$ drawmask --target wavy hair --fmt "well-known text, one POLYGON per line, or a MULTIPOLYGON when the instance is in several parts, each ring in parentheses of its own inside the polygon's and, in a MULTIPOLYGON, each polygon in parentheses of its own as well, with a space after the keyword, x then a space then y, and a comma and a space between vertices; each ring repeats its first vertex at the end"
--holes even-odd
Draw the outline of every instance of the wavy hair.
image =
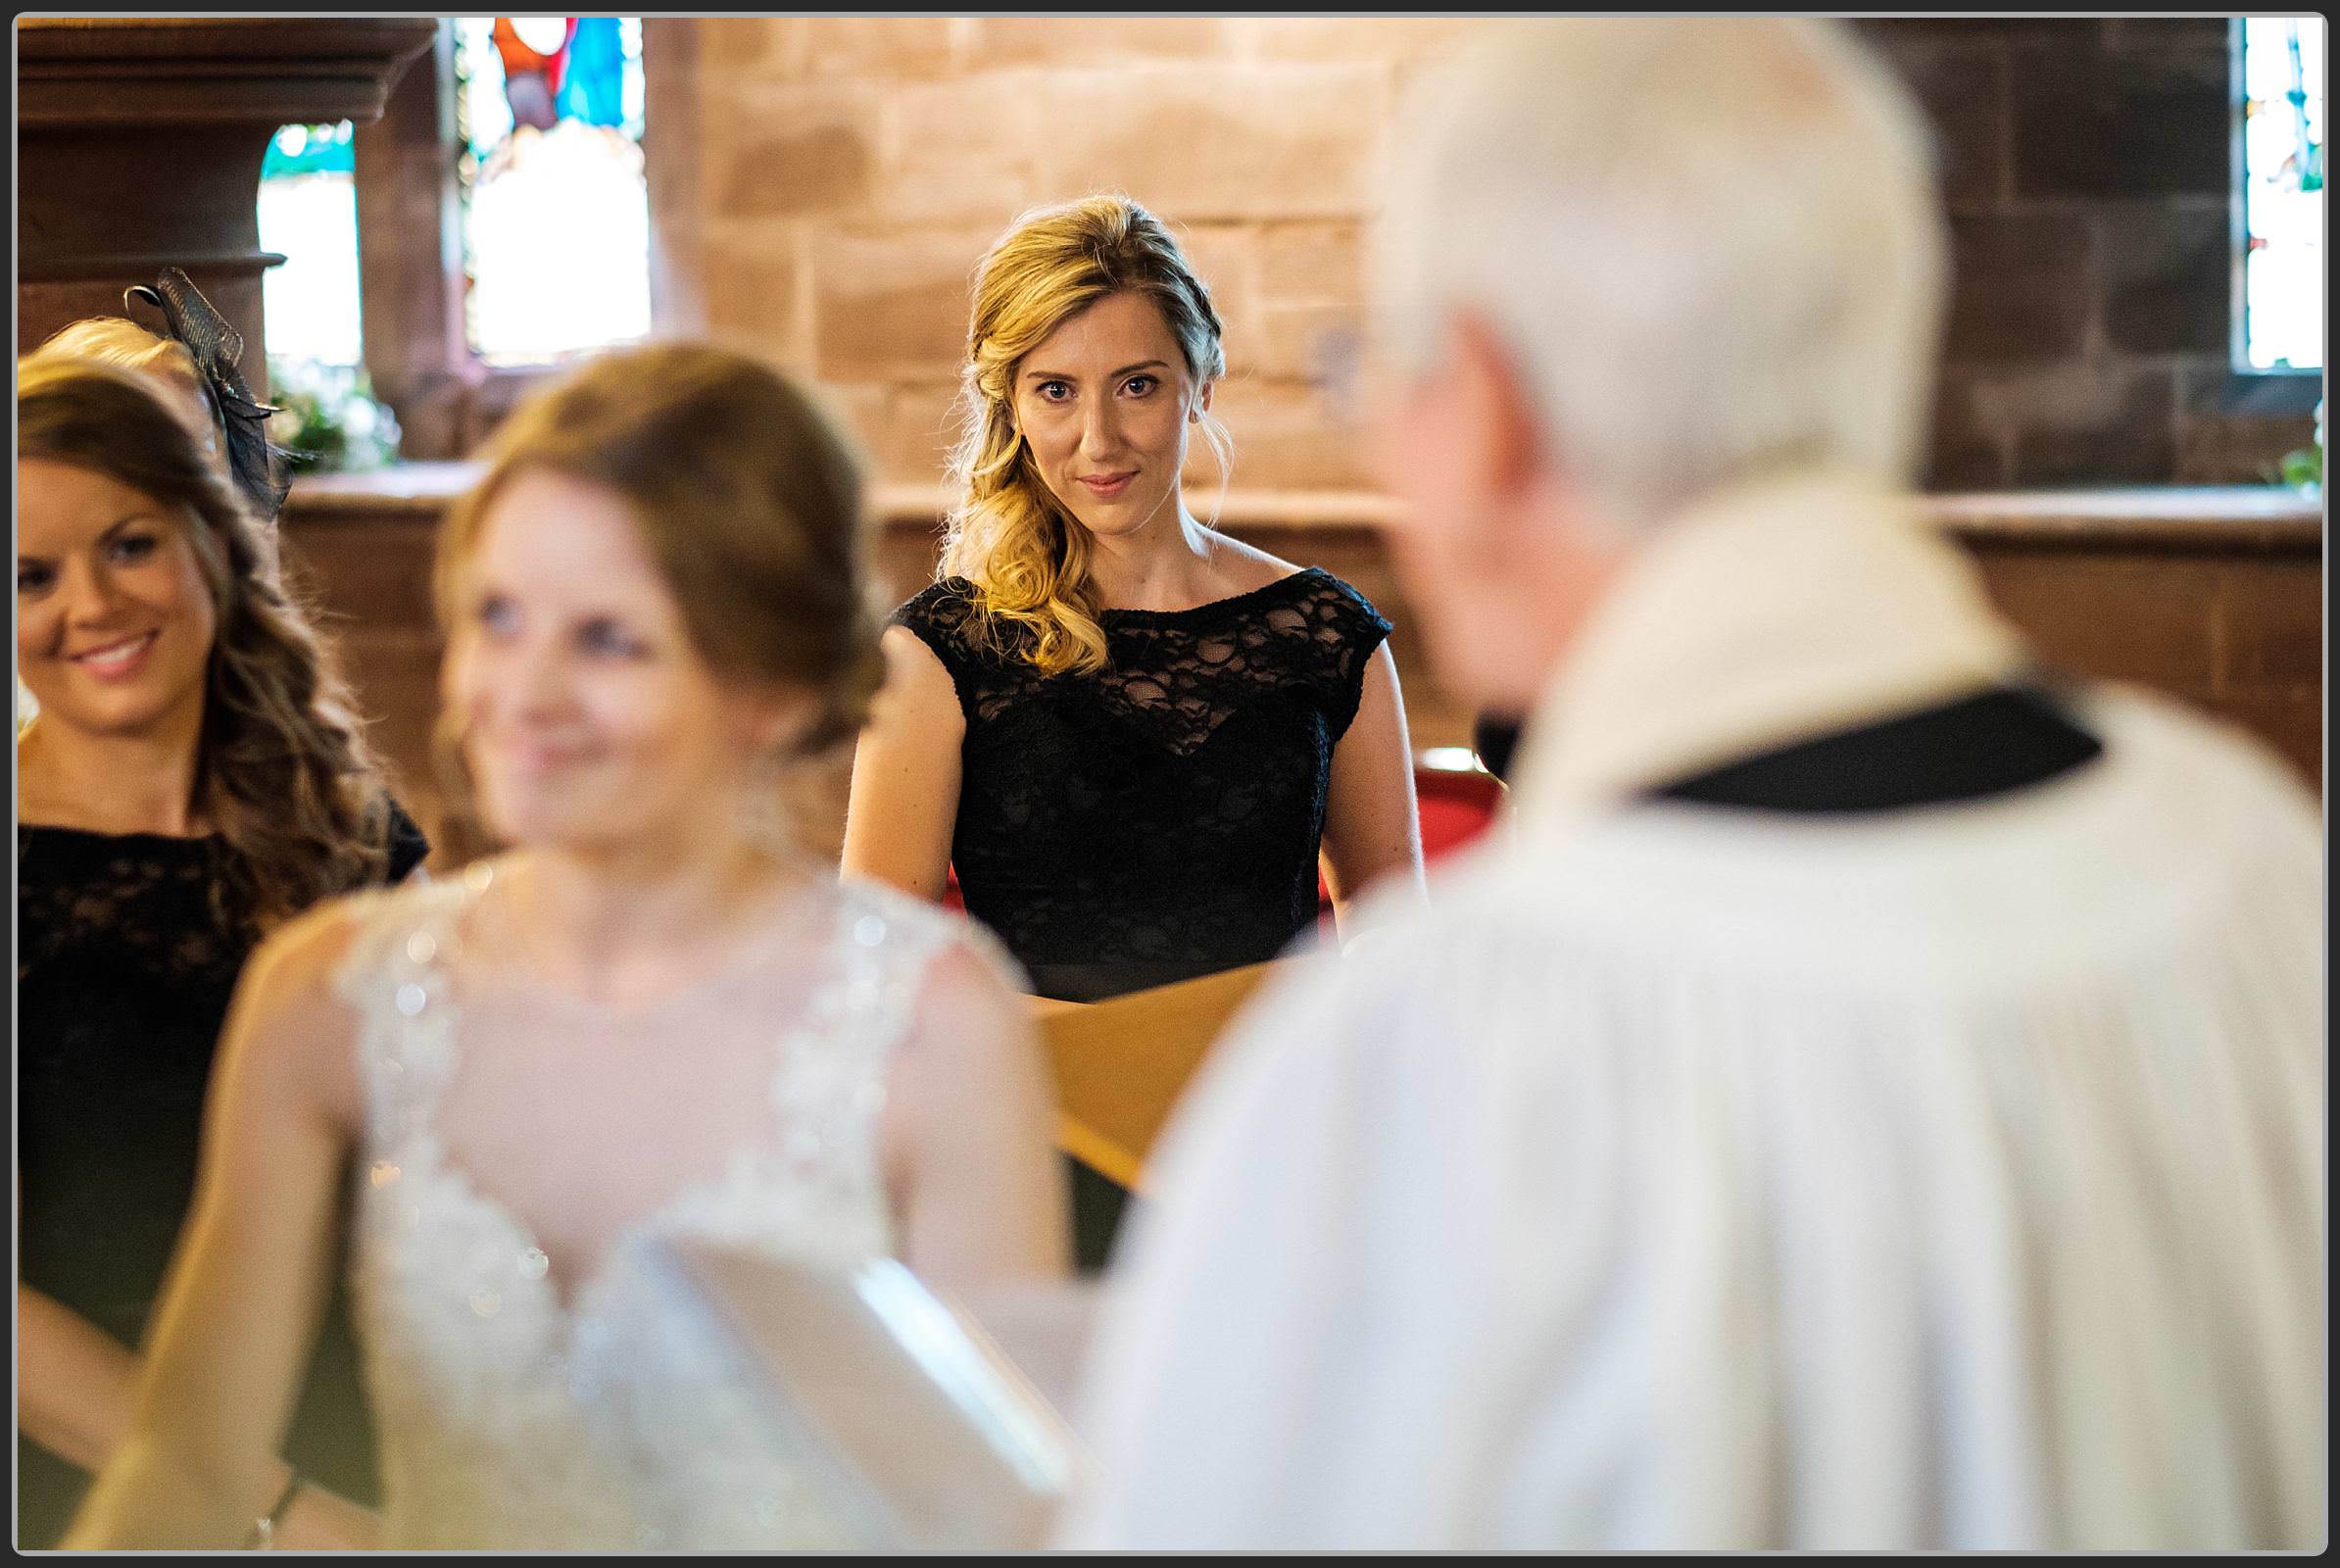
MULTIPOLYGON (((475 549, 490 509, 515 473, 538 468, 609 489, 627 504, 648 552, 673 594, 690 642, 715 671, 733 679, 790 684, 811 692, 818 704, 816 721, 797 743, 800 754, 826 750, 859 731, 884 674, 865 555, 863 466, 835 421, 790 379, 744 355, 701 344, 667 343, 610 352, 590 361, 517 408, 486 447, 487 472, 449 512, 440 536, 435 587, 441 622, 451 632, 459 622, 463 565, 475 549)), ((449 710, 434 735, 437 767, 459 817, 447 825, 466 847, 486 847, 460 751, 462 714, 449 710)))
POLYGON ((386 866, 393 818, 389 790, 333 659, 313 626, 310 612, 269 568, 256 521, 228 477, 206 457, 186 419, 168 406, 152 379, 84 358, 30 358, 19 366, 18 454, 94 471, 148 496, 181 519, 216 614, 217 628, 207 662, 192 807, 211 821, 223 843, 222 891, 242 894, 240 903, 222 903, 263 927, 289 917, 321 899, 379 880, 386 866))
MULTIPOLYGON (((1087 530, 1056 501, 1015 424, 1011 394, 1019 362, 1069 318, 1113 293, 1140 293, 1155 302, 1197 387, 1226 373, 1222 324, 1207 292, 1165 223, 1125 195, 1101 194, 1025 213, 996 241, 978 268, 957 413, 961 430, 948 468, 960 497, 948 520, 940 575, 964 577, 975 587, 975 631, 995 648, 1027 660, 1046 674, 1102 669, 1107 648, 1087 579, 1090 545, 1087 530)), ((1223 426, 1205 411, 1199 422, 1220 467, 1222 489, 1232 468, 1232 444, 1223 426)))

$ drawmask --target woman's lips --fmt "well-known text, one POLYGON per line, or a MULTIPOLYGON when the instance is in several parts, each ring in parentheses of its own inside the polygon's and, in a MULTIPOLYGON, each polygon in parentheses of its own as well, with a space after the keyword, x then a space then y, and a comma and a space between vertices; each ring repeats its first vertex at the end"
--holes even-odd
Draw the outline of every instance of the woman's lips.
POLYGON ((1079 481, 1100 499, 1110 499, 1122 493, 1134 479, 1136 475, 1133 471, 1115 475, 1094 476, 1084 476, 1079 481))
POLYGON ((535 775, 557 772, 575 766, 589 759, 586 749, 578 746, 519 740, 505 740, 493 744, 493 751, 500 761, 515 771, 535 775))
POLYGON ((70 661, 98 679, 109 682, 122 680, 134 675, 143 665, 160 632, 151 631, 122 638, 72 657, 70 661))

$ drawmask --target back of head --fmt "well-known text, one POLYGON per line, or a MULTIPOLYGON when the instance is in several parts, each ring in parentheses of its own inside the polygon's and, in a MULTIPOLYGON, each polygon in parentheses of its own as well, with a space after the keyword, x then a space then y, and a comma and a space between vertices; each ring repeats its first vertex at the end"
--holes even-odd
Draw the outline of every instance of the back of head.
MULTIPOLYGON (((1015 423, 1012 389, 1018 364, 1066 321, 1111 294, 1140 293, 1157 306, 1196 387, 1226 374, 1223 326, 1208 294, 1165 222, 1127 196, 1107 193, 1026 212, 997 240, 977 270, 959 407, 963 430, 951 462, 951 476, 960 490, 942 560, 943 572, 967 577, 975 586, 984 622, 1007 621, 1030 633, 1024 652, 1047 672, 1101 665, 1105 644, 1086 592, 1087 536, 1052 496, 1015 423)), ((1223 429, 1205 414, 1199 423, 1226 472, 1232 456, 1223 429)))
POLYGON ((124 318, 94 317, 75 321, 52 334, 26 361, 33 364, 65 359, 89 360, 146 373, 160 374, 184 387, 191 394, 199 394, 200 374, 190 351, 173 339, 158 335, 124 318))
POLYGON ((1563 20, 1492 23, 1432 79, 1412 112, 1377 251, 1381 339, 1402 367, 1422 368, 1452 312, 1476 312, 1503 339, 1537 405, 1553 460, 1595 511, 1625 530, 1647 525, 1701 492, 1775 468, 1825 463, 1906 483, 1924 431, 1947 262, 1925 123, 1903 90, 1841 24, 1808 20, 1563 20))
POLYGON ((856 731, 883 673, 864 562, 862 467, 837 426, 790 379, 747 357, 701 344, 654 344, 600 356, 517 409, 487 447, 488 473, 450 514, 440 541, 439 589, 443 614, 452 611, 456 566, 467 556, 497 493, 513 473, 537 467, 607 488, 626 502, 702 658, 729 679, 798 685, 821 699, 822 715, 805 746, 829 745, 856 731))

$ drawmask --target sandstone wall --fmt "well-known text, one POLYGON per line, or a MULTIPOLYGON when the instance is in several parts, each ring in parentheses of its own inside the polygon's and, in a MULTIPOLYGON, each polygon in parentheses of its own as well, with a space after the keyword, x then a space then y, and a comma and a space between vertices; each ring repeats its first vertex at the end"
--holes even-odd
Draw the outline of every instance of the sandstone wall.
MULTIPOLYGON (((826 384, 891 479, 916 482, 938 475, 964 324, 968 273, 991 239, 1023 208, 1107 185, 1125 189, 1180 226, 1228 321, 1231 375, 1218 407, 1239 443, 1239 485, 1275 490, 1365 485, 1353 436, 1311 381, 1330 337, 1359 324, 1359 252, 1405 84, 1431 51, 1465 28, 1516 25, 1509 18, 893 18, 703 19, 687 53, 698 155, 682 197, 661 199, 660 223, 697 274, 676 279, 677 311, 715 335, 769 354, 826 384)), ((2251 482, 2310 429, 2297 390, 2240 389, 2229 373, 2227 24, 2216 19, 2077 20, 1893 19, 1858 24, 1913 84, 1938 133, 1957 272, 1929 479, 1939 488, 2122 482, 2251 482)))

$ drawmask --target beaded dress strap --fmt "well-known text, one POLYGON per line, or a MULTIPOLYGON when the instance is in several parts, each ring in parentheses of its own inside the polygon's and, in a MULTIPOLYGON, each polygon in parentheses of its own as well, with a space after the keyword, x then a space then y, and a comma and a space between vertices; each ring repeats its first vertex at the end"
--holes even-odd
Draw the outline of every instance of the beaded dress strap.
POLYGON ((458 879, 405 887, 379 896, 336 978, 336 991, 359 1019, 359 1060, 370 1138, 377 1145, 399 1144, 426 1123, 429 1108, 453 1073, 457 1055, 456 1012, 446 958, 458 943, 461 918, 487 884, 486 876, 467 874, 458 879))

